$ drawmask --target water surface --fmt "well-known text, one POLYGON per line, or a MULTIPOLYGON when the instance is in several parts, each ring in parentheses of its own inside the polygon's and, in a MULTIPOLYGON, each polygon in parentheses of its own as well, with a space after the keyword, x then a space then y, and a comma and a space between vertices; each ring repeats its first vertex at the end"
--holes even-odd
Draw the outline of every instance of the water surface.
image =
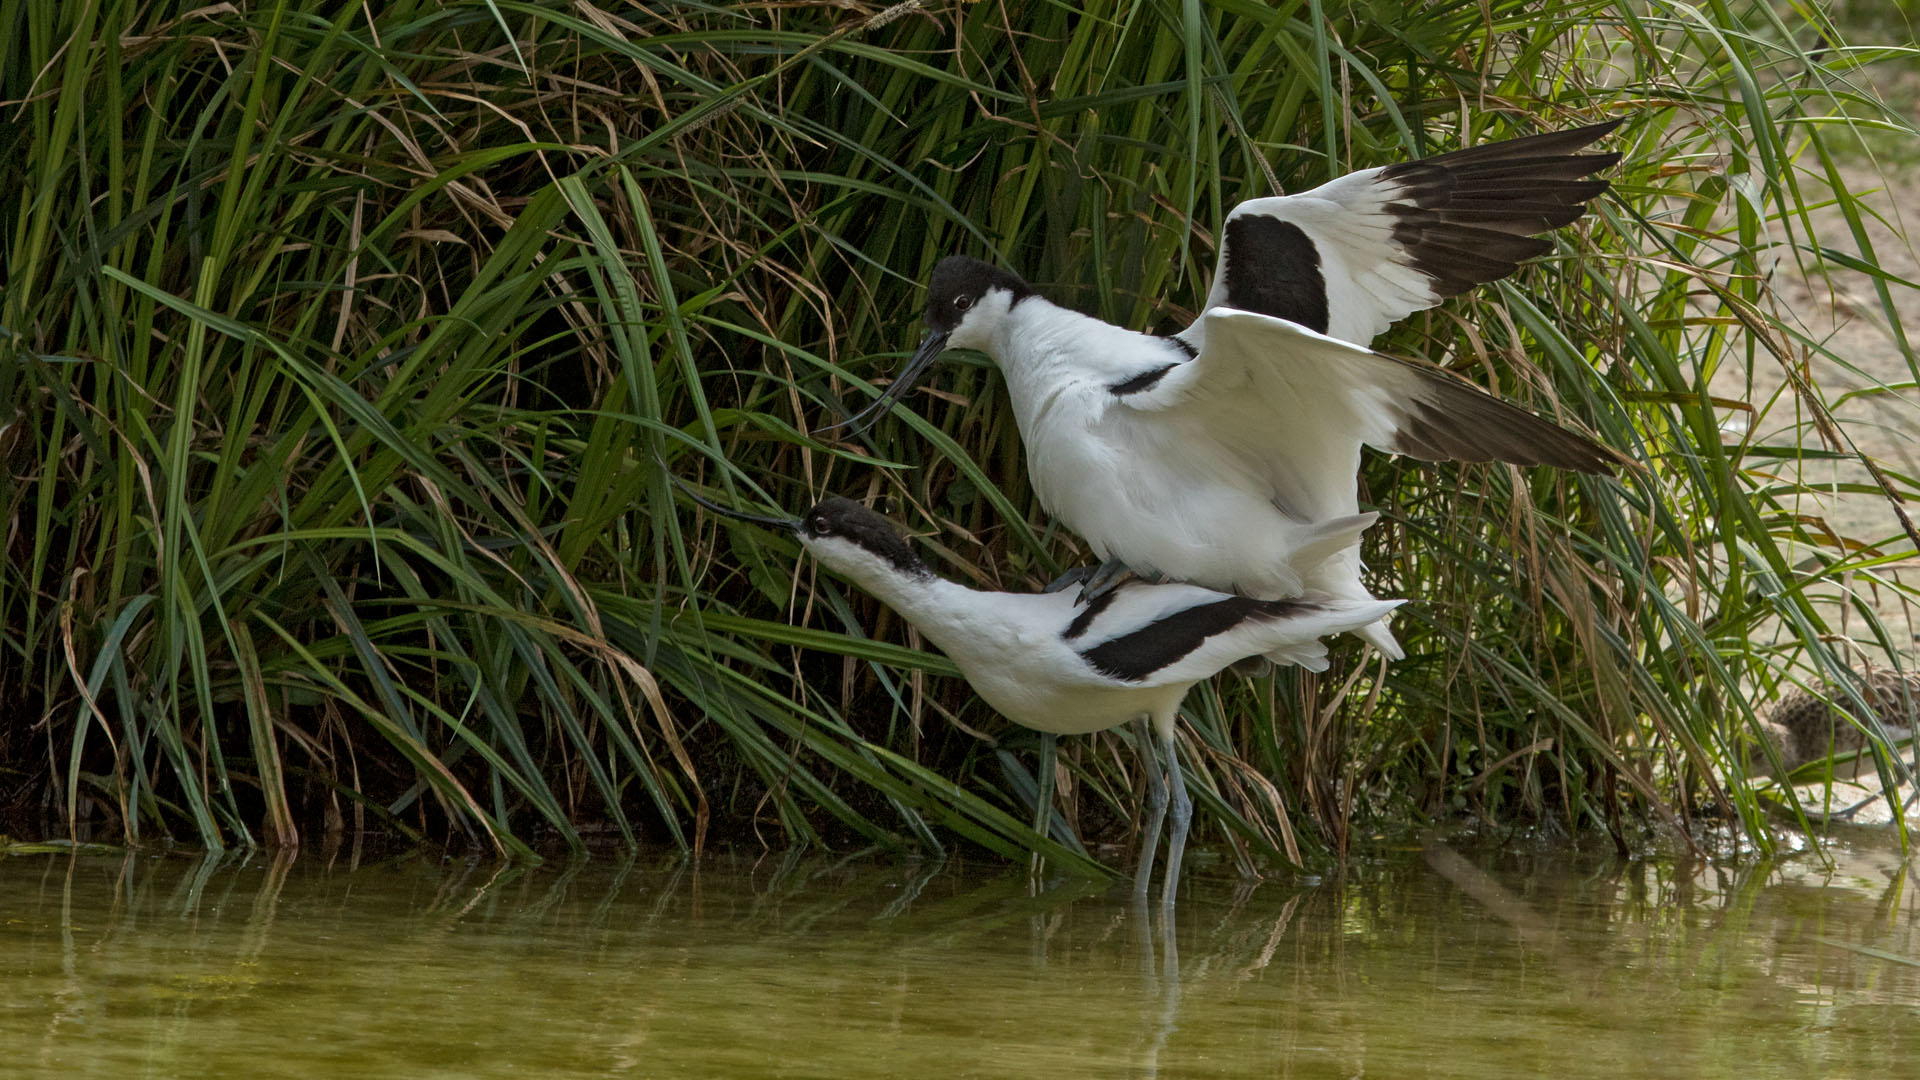
POLYGON ((1314 883, 1193 881, 1171 925, 1140 915, 1122 890, 1066 883, 1037 891, 1006 867, 793 857, 596 859, 570 865, 510 869, 414 855, 395 859, 34 855, 0 859, 0 1074, 35 1077, 894 1077, 1325 1077, 1903 1077, 1920 1068, 1920 954, 1913 872, 1896 853, 1867 843, 1781 864, 1736 866, 1434 845, 1355 859, 1341 876, 1314 883))

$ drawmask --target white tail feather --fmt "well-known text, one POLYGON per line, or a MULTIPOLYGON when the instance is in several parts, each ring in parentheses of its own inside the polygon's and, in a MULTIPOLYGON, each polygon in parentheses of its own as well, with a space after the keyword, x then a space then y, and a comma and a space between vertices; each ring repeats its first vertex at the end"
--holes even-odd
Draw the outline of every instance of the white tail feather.
POLYGON ((1359 543, 1362 533, 1379 518, 1377 511, 1325 520, 1312 526, 1309 539, 1296 550, 1290 560, 1290 567, 1304 579, 1323 563, 1359 543))
POLYGON ((1372 645, 1390 661, 1397 661, 1405 657, 1404 651, 1383 619, 1354 630, 1355 634, 1372 645))
POLYGON ((1266 658, 1276 664, 1293 664, 1313 672, 1322 672, 1327 670, 1329 666, 1327 650, 1324 644, 1316 640, 1311 642, 1287 646, 1266 654, 1266 658))
POLYGON ((1319 638, 1342 632, 1352 632, 1373 644, 1391 659, 1399 659, 1403 654, 1381 620, 1404 601, 1346 598, 1310 592, 1300 599, 1319 606, 1320 610, 1287 620, 1285 625, 1300 638, 1265 653, 1266 658, 1277 664, 1293 663, 1313 672, 1327 670, 1326 648, 1319 638))

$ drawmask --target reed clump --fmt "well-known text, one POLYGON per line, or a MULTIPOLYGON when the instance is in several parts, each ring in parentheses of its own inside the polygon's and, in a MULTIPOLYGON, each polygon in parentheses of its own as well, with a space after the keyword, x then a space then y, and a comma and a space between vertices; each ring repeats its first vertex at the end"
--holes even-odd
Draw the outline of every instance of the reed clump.
MULTIPOLYGON (((1703 809, 1766 836, 1763 787, 1734 748, 1785 676, 1845 676, 1841 635, 1899 645, 1865 588, 1900 597, 1910 529, 1845 534, 1812 501, 1834 489, 1911 498, 1914 477, 1864 451, 1832 414, 1829 374, 1853 364, 1777 300, 1780 274, 1846 275, 1917 377, 1896 310, 1912 284, 1879 264, 1854 133, 1911 148, 1914 130, 1870 93, 1861 62, 1901 58, 1747 4, 1501 1, 1418 5, 1004 4, 649 6, 609 2, 195 4, 24 0, 0 12, 0 505, 8 550, 0 572, 0 753, 12 815, 91 837, 278 845, 364 824, 528 854, 541 839, 835 841, 934 850, 959 841, 1095 871, 1093 857, 1028 829, 1027 737, 990 714, 881 608, 800 562, 791 539, 677 505, 664 469, 743 504, 797 511, 825 492, 887 501, 940 571, 982 586, 1032 589, 1088 554, 1037 509, 992 369, 966 366, 910 400, 866 442, 819 437, 916 341, 920 275, 952 250, 1004 261, 1059 301, 1124 324, 1167 329, 1192 317, 1226 207, 1372 164, 1576 122, 1623 117, 1614 195, 1558 238, 1559 252, 1397 329, 1382 347, 1443 362, 1541 413, 1583 426, 1639 464, 1620 480, 1368 458, 1363 497, 1384 512, 1368 548, 1378 594, 1410 597, 1396 627, 1410 658, 1383 671, 1338 642, 1329 675, 1223 680, 1191 697, 1182 734, 1201 838, 1243 862, 1322 859, 1355 831, 1458 814, 1631 836, 1650 822, 1692 827, 1703 809), (1786 387, 1761 402, 1722 394, 1726 379, 1786 387), (1729 434, 1730 414, 1775 421, 1729 434)), ((1117 738, 1093 736, 1064 754, 1063 801, 1088 841, 1126 841, 1138 777, 1117 738)))

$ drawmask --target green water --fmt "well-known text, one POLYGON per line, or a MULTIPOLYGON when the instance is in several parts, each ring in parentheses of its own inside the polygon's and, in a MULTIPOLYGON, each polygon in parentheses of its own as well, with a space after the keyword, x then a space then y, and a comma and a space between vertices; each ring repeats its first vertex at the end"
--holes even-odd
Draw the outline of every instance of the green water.
POLYGON ((415 856, 381 862, 327 859, 18 856, 0 859, 0 1077, 954 1077, 1585 1077, 1891 1077, 1920 1075, 1920 976, 1914 872, 1893 853, 1862 845, 1835 851, 1835 861, 1738 866, 1435 847, 1356 859, 1341 877, 1312 884, 1195 880, 1170 926, 1142 920, 1124 894, 1068 885, 1032 895, 1023 873, 866 860, 653 857, 512 870, 415 856))

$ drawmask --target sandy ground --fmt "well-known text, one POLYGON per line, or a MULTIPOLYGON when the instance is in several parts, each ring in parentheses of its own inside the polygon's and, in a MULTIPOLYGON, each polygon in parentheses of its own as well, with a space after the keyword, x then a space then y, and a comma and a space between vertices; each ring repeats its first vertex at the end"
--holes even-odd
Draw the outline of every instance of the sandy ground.
MULTIPOLYGON (((1843 267, 1831 267, 1826 278, 1786 264, 1777 270, 1776 289, 1783 310, 1798 320, 1807 336, 1823 343, 1838 359, 1814 355, 1808 373, 1834 405, 1833 414, 1853 448, 1872 457, 1885 469, 1920 476, 1920 396, 1911 385, 1917 377, 1886 319, 1871 276, 1843 267)), ((1901 205, 1920 211, 1920 167, 1885 176, 1863 161, 1845 165, 1848 182, 1857 189, 1887 186, 1866 199, 1885 218, 1866 223, 1876 260, 1885 272, 1910 281, 1920 281, 1920 259, 1902 232, 1901 205)), ((1829 520, 1843 535, 1867 541, 1888 539, 1904 532, 1893 505, 1882 495, 1845 494, 1834 498, 1829 520)), ((1807 418, 1790 393, 1752 424, 1762 441, 1807 418)), ((1829 207, 1813 215, 1820 241, 1858 255, 1841 211, 1829 207)), ((1920 346, 1920 291, 1891 284, 1888 290, 1900 322, 1920 346)), ((1873 482, 1864 465, 1811 465, 1805 476, 1811 481, 1873 482)), ((1764 409, 1786 379, 1777 367, 1757 371, 1750 403, 1764 409)), ((1715 379, 1714 390, 1746 398, 1743 371, 1723 370, 1715 379)), ((1745 417, 1729 416, 1730 423, 1737 426, 1745 417)), ((1920 506, 1909 506, 1908 515, 1920 514, 1920 506)))
MULTIPOLYGON (((1828 404, 1849 449, 1871 457, 1884 472, 1920 478, 1920 355, 1912 363, 1891 330, 1872 276, 1837 264, 1799 266, 1784 258, 1775 269, 1774 290, 1781 310, 1798 321, 1803 332, 1829 349, 1834 357, 1811 355, 1807 373, 1828 404)), ((1886 272, 1906 282, 1920 282, 1920 262, 1910 238, 1920 233, 1920 158, 1911 143, 1888 140, 1896 155, 1851 155, 1840 164, 1846 182, 1875 217, 1865 223, 1874 261, 1886 272)), ((1763 359, 1749 381, 1744 366, 1728 365, 1716 373, 1711 385, 1716 396, 1750 403, 1755 413, 1729 409, 1722 414, 1729 442, 1750 430, 1758 443, 1792 443, 1811 418, 1790 387, 1781 364, 1763 359)), ((1805 497, 1798 503, 1801 514, 1821 519, 1850 542, 1911 556, 1878 573, 1920 591, 1920 563, 1892 500, 1879 493, 1848 492, 1805 497)), ((1907 644, 1904 660, 1913 664, 1920 635, 1920 601, 1859 575, 1849 583, 1907 644)), ((1920 63, 1903 62, 1902 68, 1882 71, 1875 78, 1885 99, 1920 120, 1920 63)), ((1862 258, 1862 251, 1840 209, 1826 206, 1811 215, 1814 235, 1822 245, 1862 258)), ((1858 460, 1807 463, 1800 477, 1803 483, 1875 485, 1871 471, 1858 460)), ((1899 321, 1920 351, 1920 288, 1889 282, 1887 289, 1899 321)), ((1846 616, 1837 602, 1831 616, 1851 639, 1867 634, 1858 616, 1846 616)), ((1920 500, 1901 507, 1920 528, 1920 500)), ((1884 653, 1870 647, 1860 650, 1867 659, 1884 663, 1884 653)), ((1819 435, 1807 434, 1806 445, 1820 446, 1819 435)), ((1911 486, 1893 475, 1897 490, 1911 486)))
MULTIPOLYGON (((1846 445, 1831 447, 1870 457, 1900 491, 1920 485, 1920 283, 1920 267, 1912 238, 1920 235, 1920 155, 1911 138, 1888 137, 1839 162, 1845 187, 1862 198, 1869 260, 1839 207, 1826 206, 1812 213, 1812 232, 1819 244, 1871 262, 1899 281, 1887 282, 1885 300, 1871 275, 1829 262, 1780 260, 1772 284, 1779 309, 1833 355, 1808 354, 1807 375, 1828 405, 1846 445), (1890 322, 1912 337, 1904 349, 1890 322)), ((1858 460, 1806 463, 1797 479, 1808 485, 1859 485, 1870 490, 1802 496, 1796 508, 1803 515, 1821 520, 1846 541, 1898 557, 1892 565, 1850 578, 1845 587, 1872 607, 1890 629, 1903 668, 1920 667, 1920 562, 1900 511, 1920 529, 1920 499, 1902 504, 1880 492, 1870 469, 1858 460)), ((1749 403, 1754 412, 1725 409, 1723 428, 1730 442, 1750 433, 1756 443, 1822 445, 1779 362, 1765 360, 1750 375, 1741 364, 1717 371, 1710 387, 1717 397, 1749 403)), ((1858 776, 1794 788, 1812 816, 1841 815, 1854 826, 1883 825, 1893 816, 1869 765, 1858 776)), ((1920 61, 1880 64, 1870 75, 1882 98, 1920 123, 1920 61)), ((1848 611, 1839 586, 1822 591, 1835 599, 1827 614, 1859 660, 1885 666, 1891 658, 1873 641, 1863 619, 1848 611)), ((1920 824, 1920 808, 1906 806, 1909 824, 1920 824)), ((1919 766, 1909 745, 1901 751, 1911 768, 1919 766)), ((1786 636, 1779 626, 1767 626, 1759 633, 1786 636)))

